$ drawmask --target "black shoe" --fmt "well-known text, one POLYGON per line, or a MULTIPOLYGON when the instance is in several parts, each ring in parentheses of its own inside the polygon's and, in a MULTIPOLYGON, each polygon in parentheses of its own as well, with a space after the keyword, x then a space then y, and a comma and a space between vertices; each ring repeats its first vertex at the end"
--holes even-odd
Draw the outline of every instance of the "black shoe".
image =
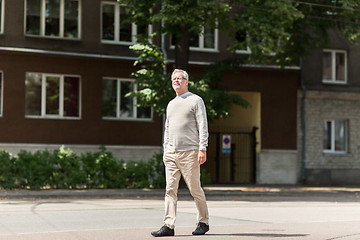
POLYGON ((196 229, 194 229, 196 230, 192 232, 192 235, 203 235, 207 232, 209 231, 209 225, 205 224, 206 223, 199 222, 196 229))
POLYGON ((163 226, 162 226, 160 230, 151 232, 152 235, 156 237, 169 236, 174 236, 174 229, 171 229, 165 225, 163 226))

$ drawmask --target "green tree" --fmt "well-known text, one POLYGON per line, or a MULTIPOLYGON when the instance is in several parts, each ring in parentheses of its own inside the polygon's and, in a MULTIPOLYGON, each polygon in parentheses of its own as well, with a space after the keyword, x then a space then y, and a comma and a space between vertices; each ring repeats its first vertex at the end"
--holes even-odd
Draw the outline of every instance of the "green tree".
MULTIPOLYGON (((156 45, 150 43, 146 45, 138 44, 131 47, 139 56, 137 61, 134 64, 140 68, 133 75, 137 81, 142 86, 142 90, 130 93, 129 96, 138 98, 138 102, 141 104, 153 107, 155 111, 161 114, 165 113, 167 104, 174 96, 170 81, 170 74, 163 74, 163 69, 166 65, 166 62, 162 53, 156 45)), ((231 60, 210 65, 203 75, 196 81, 189 81, 189 90, 202 96, 206 105, 208 116, 210 120, 215 119, 219 119, 227 117, 230 113, 230 107, 232 103, 245 107, 249 107, 249 103, 238 95, 234 94, 229 94, 226 88, 221 85, 222 73, 231 70, 233 71, 239 67, 238 62, 231 60)))
MULTIPOLYGON (((245 107, 249 104, 238 96, 226 94, 226 89, 222 88, 220 83, 223 72, 237 70, 240 63, 247 63, 289 65, 297 65, 300 58, 304 56, 313 48, 326 47, 329 41, 328 30, 335 30, 341 33, 350 40, 354 42, 359 38, 359 8, 360 2, 355 0, 317 0, 310 1, 276 0, 184 0, 180 1, 170 0, 118 0, 121 4, 126 4, 131 16, 127 21, 132 21, 141 26, 153 24, 155 29, 153 37, 163 34, 163 36, 176 38, 175 49, 175 67, 187 70, 189 59, 190 34, 201 34, 204 27, 217 28, 223 33, 228 33, 232 40, 227 50, 231 51, 250 48, 250 54, 211 65, 197 81, 192 81, 190 89, 204 97, 210 117, 221 118, 229 115, 230 103, 236 103, 245 107)), ((141 69, 133 74, 137 79, 138 83, 143 86, 142 90, 131 94, 139 99, 140 104, 153 106, 157 112, 164 113, 167 102, 173 95, 169 81, 169 77, 163 73, 167 66, 162 51, 154 44, 144 40, 144 44, 133 46, 133 50, 139 55, 139 59, 134 63, 141 69)), ((158 42, 159 38, 154 38, 154 42, 158 42)))
POLYGON ((189 57, 190 38, 191 34, 200 34, 204 26, 214 28, 218 26, 218 23, 224 23, 221 26, 228 22, 228 14, 230 10, 230 5, 226 1, 216 0, 184 0, 180 1, 174 0, 140 0, 136 1, 130 0, 117 0, 121 3, 126 4, 127 7, 132 16, 129 20, 134 22, 139 25, 144 26, 151 24, 157 24, 161 26, 155 33, 155 35, 162 34, 175 38, 175 67, 187 70, 189 57))
POLYGON ((360 23, 359 19, 360 11, 360 2, 355 0, 320 0, 304 1, 282 0, 273 1, 271 0, 233 0, 233 9, 237 10, 232 18, 230 26, 233 28, 233 41, 229 49, 233 50, 247 46, 252 50, 248 60, 252 63, 264 63, 275 62, 281 65, 297 65, 300 58, 306 56, 313 48, 324 48, 328 46, 329 40, 329 30, 334 30, 340 33, 350 41, 355 42, 359 37, 359 31, 360 23), (244 41, 238 41, 234 33, 239 33, 246 34, 246 37, 239 38, 244 41))
POLYGON ((184 0, 180 1, 172 0, 117 0, 121 3, 126 4, 133 17, 129 20, 141 25, 158 24, 154 35, 164 34, 176 38, 175 51, 175 67, 187 69, 189 54, 189 44, 190 34, 200 34, 204 27, 216 27, 223 33, 228 33, 233 40, 229 46, 229 51, 248 47, 252 50, 248 60, 252 63, 271 63, 275 61, 282 64, 298 64, 298 59, 308 53, 312 48, 325 47, 329 40, 328 33, 329 29, 339 30, 345 37, 354 42, 358 39, 360 23, 360 2, 356 0, 314 0, 310 1, 278 0, 184 0))

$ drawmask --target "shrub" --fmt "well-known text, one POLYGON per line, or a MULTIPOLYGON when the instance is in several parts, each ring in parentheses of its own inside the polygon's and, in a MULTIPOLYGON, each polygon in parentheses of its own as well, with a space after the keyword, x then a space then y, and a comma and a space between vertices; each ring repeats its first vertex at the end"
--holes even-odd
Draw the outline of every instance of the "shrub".
MULTIPOLYGON (((10 189, 15 188, 28 188, 32 189, 51 188, 63 189, 86 188, 165 188, 165 172, 161 154, 155 154, 147 161, 141 161, 137 162, 133 161, 125 161, 116 159, 111 152, 107 151, 105 147, 100 147, 99 151, 93 153, 89 152, 79 155, 76 154, 70 149, 63 146, 60 149, 52 151, 47 150, 32 152, 21 150, 16 157, 3 150, 0 150, 0 188, 10 189)), ((206 184, 210 182, 210 175, 201 168, 201 178, 202 184, 206 184)))
POLYGON ((14 159, 11 154, 3 150, 0 150, 0 186, 2 186, 4 188, 11 189, 16 187, 15 182, 14 163, 14 159))
POLYGON ((164 188, 165 186, 166 179, 165 178, 165 168, 163 162, 163 154, 157 153, 155 153, 148 163, 150 166, 150 172, 148 173, 150 185, 148 186, 151 188, 164 188))
POLYGON ((50 179, 51 179, 54 168, 53 162, 54 154, 47 150, 43 151, 37 151, 33 153, 23 150, 18 153, 18 155, 14 162, 14 170, 16 177, 16 181, 20 188, 24 188, 28 187, 31 189, 39 189, 42 187, 49 186, 51 183, 50 179))
POLYGON ((211 183, 211 177, 210 173, 209 173, 203 168, 200 169, 201 173, 200 179, 202 184, 202 185, 206 185, 211 183))
POLYGON ((57 188, 76 188, 80 186, 84 186, 86 181, 86 176, 82 168, 82 164, 79 157, 70 149, 63 146, 61 146, 59 150, 55 150, 53 154, 54 155, 53 160, 50 164, 53 166, 53 169, 51 181, 51 185, 57 188))
POLYGON ((86 177, 86 184, 87 188, 125 188, 125 181, 124 177, 123 168, 124 161, 121 160, 119 161, 115 158, 111 152, 107 151, 105 147, 100 147, 100 152, 81 154, 81 161, 83 165, 83 170, 86 177))

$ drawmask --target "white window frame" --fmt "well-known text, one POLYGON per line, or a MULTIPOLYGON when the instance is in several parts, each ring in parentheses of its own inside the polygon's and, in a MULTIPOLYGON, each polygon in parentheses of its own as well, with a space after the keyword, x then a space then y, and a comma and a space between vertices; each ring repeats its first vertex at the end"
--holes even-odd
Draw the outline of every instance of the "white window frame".
POLYGON ((27 36, 32 36, 48 38, 64 39, 73 40, 80 40, 81 38, 81 23, 82 9, 81 0, 77 0, 79 4, 78 7, 78 37, 72 38, 74 37, 65 37, 64 35, 65 15, 64 16, 65 10, 65 0, 60 0, 60 16, 59 25, 60 23, 59 30, 59 36, 51 36, 45 35, 45 25, 46 18, 45 14, 46 8, 46 0, 41 0, 40 17, 41 18, 40 23, 40 33, 39 35, 26 33, 26 29, 27 9, 27 0, 25 0, 24 17, 24 34, 27 36))
POLYGON ((120 116, 121 112, 120 106, 121 94, 121 82, 130 82, 134 83, 134 91, 138 91, 138 84, 136 84, 134 79, 122 78, 107 77, 103 77, 102 81, 104 79, 108 80, 112 80, 117 81, 117 85, 116 108, 116 117, 103 116, 101 117, 105 120, 126 120, 145 121, 152 121, 153 117, 153 109, 151 106, 151 114, 150 118, 137 118, 137 100, 135 96, 133 99, 133 116, 131 117, 122 117, 120 116))
MULTIPOLYGON (((348 151, 348 138, 349 130, 348 132, 349 125, 348 120, 343 119, 340 119, 336 120, 324 120, 323 124, 327 124, 329 121, 331 124, 331 140, 330 138, 331 144, 331 149, 325 149, 323 145, 323 151, 324 153, 341 154, 346 154, 348 151), (345 144, 345 150, 343 151, 337 151, 335 148, 335 123, 336 121, 340 121, 344 122, 345 126, 345 134, 344 138, 345 144)), ((325 137, 324 135, 323 137, 325 137)))
MULTIPOLYGON (((343 50, 324 49, 322 53, 326 52, 331 53, 331 79, 322 79, 323 84, 324 83, 337 84, 347 84, 348 67, 347 66, 347 51, 343 50), (338 53, 343 53, 344 55, 344 69, 345 67, 344 74, 344 80, 337 80, 336 77, 336 54, 338 53)), ((323 62, 323 57, 322 60, 323 62)), ((323 69, 323 64, 322 67, 323 69)))
POLYGON ((235 50, 235 53, 240 54, 251 54, 251 48, 250 50, 249 46, 245 47, 248 49, 244 50, 235 50))
MULTIPOLYGON (((235 50, 235 53, 240 54, 251 54, 251 50, 249 46, 247 44, 246 46, 246 50, 242 49, 241 50, 239 49, 235 50)), ((248 34, 246 32, 246 38, 248 38, 248 34)), ((237 41, 236 37, 235 40, 236 41, 237 41)))
POLYGON ((240 54, 251 54, 251 48, 250 50, 249 46, 245 47, 248 49, 244 50, 235 50, 235 53, 240 54))
MULTIPOLYGON (((127 41, 121 41, 120 38, 120 31, 119 33, 120 26, 120 22, 121 18, 120 13, 120 7, 122 6, 126 6, 126 5, 113 2, 102 1, 101 4, 101 8, 100 12, 101 16, 101 22, 100 27, 101 29, 100 34, 100 38, 102 43, 114 44, 127 45, 132 45, 136 43, 137 41, 137 36, 138 34, 137 29, 137 25, 136 23, 132 23, 132 33, 131 42, 127 41), (115 15, 114 24, 114 40, 110 40, 104 39, 102 38, 103 34, 103 6, 106 5, 114 5, 114 17, 115 15)), ((152 24, 149 24, 148 29, 148 33, 149 37, 151 35, 153 30, 152 28, 152 24)))
MULTIPOLYGON (((252 52, 251 48, 247 45, 246 48, 246 50, 235 50, 235 53, 240 54, 251 54, 252 52)), ((272 52, 265 55, 271 56, 275 56, 276 54, 276 52, 272 52)), ((279 38, 279 40, 278 43, 280 40, 279 38)), ((248 39, 248 36, 247 37, 248 39)))
POLYGON ((4 80, 4 75, 3 71, 0 71, 1 76, 0 80, 1 86, 1 92, 0 90, 1 95, 0 102, 1 100, 0 107, 0 117, 4 116, 3 115, 3 104, 4 96, 3 98, 4 92, 4 83, 3 78, 4 80))
MULTIPOLYGON (((216 27, 214 30, 214 38, 215 36, 214 43, 215 47, 213 48, 205 48, 204 45, 204 40, 205 42, 204 35, 204 31, 205 27, 202 27, 202 30, 200 34, 199 35, 199 47, 195 47, 191 46, 188 48, 192 51, 210 52, 219 52, 218 47, 219 37, 218 33, 218 29, 216 27)), ((175 47, 171 42, 172 42, 171 38, 173 37, 171 35, 170 39, 170 49, 175 49, 175 47)))
POLYGON ((3 34, 4 33, 4 29, 5 23, 4 25, 5 15, 5 0, 2 0, 1 5, 1 17, 0 34, 3 34))
POLYGON ((211 52, 218 51, 218 30, 216 27, 214 30, 214 38, 215 36, 214 43, 215 47, 213 48, 206 48, 204 47, 205 39, 204 35, 205 31, 205 27, 202 27, 202 31, 199 35, 199 47, 191 47, 190 45, 190 50, 199 51, 207 51, 211 52))
POLYGON ((59 119, 81 119, 81 79, 79 75, 68 75, 44 73, 27 72, 26 74, 28 73, 41 74, 41 104, 40 115, 26 115, 27 118, 38 118, 59 119), (79 115, 78 117, 66 116, 64 116, 64 78, 66 77, 75 77, 79 79, 79 101, 78 105, 79 115), (59 114, 46 114, 46 78, 49 77, 58 77, 60 81, 59 82, 59 114))

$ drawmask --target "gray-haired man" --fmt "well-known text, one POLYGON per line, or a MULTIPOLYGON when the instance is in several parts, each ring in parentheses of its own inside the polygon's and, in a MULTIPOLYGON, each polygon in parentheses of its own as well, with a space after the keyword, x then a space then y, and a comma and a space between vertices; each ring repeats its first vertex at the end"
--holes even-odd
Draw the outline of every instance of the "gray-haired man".
POLYGON ((165 218, 164 219, 164 225, 160 230, 150 233, 154 236, 174 236, 174 230, 176 217, 177 201, 177 194, 180 177, 182 175, 195 202, 197 209, 197 228, 191 233, 194 235, 202 235, 209 231, 209 215, 204 192, 201 186, 200 177, 200 165, 206 161, 206 149, 208 142, 208 128, 206 110, 205 105, 201 97, 188 91, 188 83, 189 79, 186 70, 175 69, 171 75, 172 86, 177 96, 169 102, 166 112, 167 114, 165 126, 164 141, 164 153, 163 160, 166 170, 165 218))

